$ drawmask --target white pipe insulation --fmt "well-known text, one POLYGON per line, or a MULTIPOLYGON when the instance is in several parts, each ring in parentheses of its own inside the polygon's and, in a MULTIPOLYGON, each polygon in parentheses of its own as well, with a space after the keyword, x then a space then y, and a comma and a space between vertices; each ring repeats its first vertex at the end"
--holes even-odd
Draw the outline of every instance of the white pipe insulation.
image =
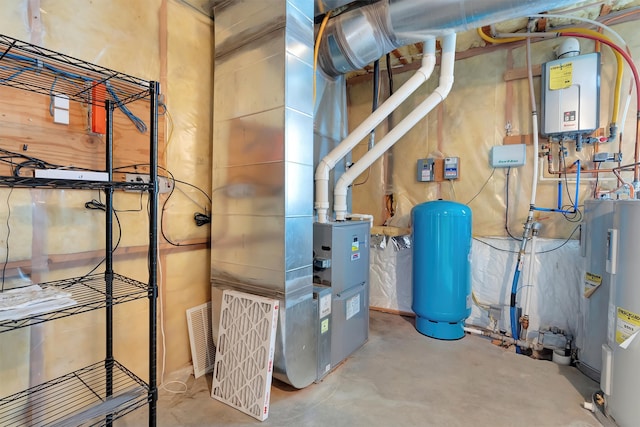
POLYGON ((409 114, 347 171, 342 175, 336 184, 334 191, 334 209, 337 221, 344 221, 347 214, 347 190, 354 180, 430 112, 447 97, 452 87, 454 79, 454 70, 456 39, 456 33, 449 33, 442 38, 442 48, 439 87, 409 114))
POLYGON ((404 101, 429 79, 434 69, 436 61, 435 52, 435 38, 430 38, 424 41, 424 51, 421 66, 412 77, 354 130, 337 146, 325 157, 319 163, 315 173, 316 196, 315 207, 318 217, 318 222, 323 223, 328 222, 329 198, 329 182, 330 172, 338 162, 343 158, 364 138, 395 110, 404 101))

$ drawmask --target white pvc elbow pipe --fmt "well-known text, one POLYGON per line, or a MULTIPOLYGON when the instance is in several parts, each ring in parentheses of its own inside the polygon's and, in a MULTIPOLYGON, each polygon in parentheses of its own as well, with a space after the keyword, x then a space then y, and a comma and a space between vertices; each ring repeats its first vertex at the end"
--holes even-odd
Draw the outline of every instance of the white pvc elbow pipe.
POLYGON ((452 33, 443 37, 439 87, 409 114, 347 171, 341 176, 336 185, 334 192, 334 209, 337 221, 344 221, 347 213, 347 190, 354 180, 411 129, 432 110, 447 97, 453 84, 454 76, 453 76, 455 57, 456 34, 452 33))
POLYGON ((324 223, 328 221, 329 199, 329 180, 330 172, 340 160, 346 156, 353 148, 395 110, 430 77, 434 69, 436 61, 435 52, 435 38, 430 38, 424 41, 424 51, 421 66, 414 75, 354 130, 337 146, 319 162, 315 175, 316 196, 315 207, 319 222, 324 223))

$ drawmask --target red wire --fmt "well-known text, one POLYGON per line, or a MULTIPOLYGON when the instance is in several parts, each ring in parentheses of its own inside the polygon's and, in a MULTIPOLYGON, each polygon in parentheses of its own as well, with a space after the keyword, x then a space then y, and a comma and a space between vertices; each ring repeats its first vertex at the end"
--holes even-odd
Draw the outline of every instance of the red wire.
POLYGON ((587 34, 568 32, 561 32, 557 33, 563 36, 573 37, 577 37, 589 39, 597 41, 607 45, 622 55, 627 62, 634 76, 636 88, 637 103, 640 103, 640 76, 633 60, 627 52, 619 46, 605 38, 601 38, 593 35, 587 34))

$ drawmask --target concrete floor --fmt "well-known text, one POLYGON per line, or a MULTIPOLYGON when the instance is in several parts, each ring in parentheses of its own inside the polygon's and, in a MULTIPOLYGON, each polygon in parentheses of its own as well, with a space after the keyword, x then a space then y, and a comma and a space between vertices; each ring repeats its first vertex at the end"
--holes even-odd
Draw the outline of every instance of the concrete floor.
MULTIPOLYGON (((187 394, 177 395, 162 391, 159 400, 158 425, 163 426, 357 426, 562 426, 583 427, 600 425, 593 415, 582 408, 582 404, 599 386, 572 367, 560 366, 552 362, 535 360, 492 345, 487 339, 470 335, 458 341, 439 341, 419 334, 414 328, 412 319, 371 311, 369 342, 321 382, 298 391, 274 380, 269 418, 262 423, 249 416, 210 398, 211 375, 189 380, 187 394)), ((114 425, 137 426, 146 424, 146 409, 139 409, 114 425)))

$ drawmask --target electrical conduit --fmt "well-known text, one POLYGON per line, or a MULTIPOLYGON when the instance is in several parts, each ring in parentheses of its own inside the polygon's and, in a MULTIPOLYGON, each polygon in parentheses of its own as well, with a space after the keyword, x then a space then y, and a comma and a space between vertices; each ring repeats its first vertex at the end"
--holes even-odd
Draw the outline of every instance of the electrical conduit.
POLYGON ((376 144, 374 148, 369 151, 347 171, 342 175, 336 184, 334 191, 334 209, 337 221, 344 221, 347 215, 347 189, 355 179, 381 156, 422 119, 436 106, 446 98, 452 87, 454 78, 453 74, 455 58, 456 34, 452 33, 444 36, 442 40, 441 68, 439 85, 431 95, 426 99, 376 144))
POLYGON ((424 41, 424 53, 421 66, 411 78, 355 129, 337 146, 325 157, 320 161, 315 173, 316 197, 315 207, 318 217, 318 222, 323 223, 328 222, 329 196, 329 175, 334 166, 345 156, 378 125, 394 111, 405 100, 421 86, 431 75, 436 64, 435 51, 435 38, 431 38, 424 41))

